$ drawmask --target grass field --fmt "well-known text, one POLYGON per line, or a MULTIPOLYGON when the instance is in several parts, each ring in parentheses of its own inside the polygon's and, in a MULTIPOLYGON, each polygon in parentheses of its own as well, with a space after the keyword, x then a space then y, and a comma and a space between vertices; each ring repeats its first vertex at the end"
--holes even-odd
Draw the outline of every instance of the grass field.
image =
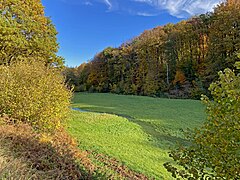
POLYGON ((187 128, 192 129, 199 126, 205 118, 204 111, 204 107, 200 101, 190 100, 182 100, 164 99, 145 97, 108 94, 98 94, 78 93, 74 96, 72 106, 91 111, 92 112, 83 112, 73 111, 69 123, 69 132, 79 141, 81 150, 89 150, 108 155, 115 158, 134 170, 145 174, 150 177, 154 177, 158 179, 170 179, 170 176, 163 167, 163 163, 170 160, 168 156, 168 150, 178 143, 186 143, 182 132, 187 128), (103 113, 93 113, 95 112, 105 112, 103 113))

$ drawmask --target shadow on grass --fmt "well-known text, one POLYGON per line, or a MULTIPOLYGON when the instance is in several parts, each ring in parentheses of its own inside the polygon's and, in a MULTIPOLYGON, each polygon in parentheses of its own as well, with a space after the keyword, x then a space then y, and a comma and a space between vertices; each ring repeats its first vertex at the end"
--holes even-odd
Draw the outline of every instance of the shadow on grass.
POLYGON ((122 114, 109 113, 107 114, 111 114, 115 115, 128 119, 128 120, 141 126, 144 132, 152 137, 155 141, 153 144, 158 147, 161 147, 161 149, 169 150, 169 147, 171 147, 175 146, 179 144, 184 146, 188 146, 190 144, 189 141, 181 137, 179 137, 166 133, 157 131, 153 124, 152 124, 149 122, 138 120, 130 116, 122 114))
POLYGON ((23 158, 29 166, 29 168, 34 170, 34 179, 91 179, 90 175, 91 173, 82 167, 76 161, 74 153, 68 146, 69 145, 63 143, 63 139, 59 140, 53 138, 56 144, 53 144, 49 141, 43 142, 39 141, 39 135, 32 131, 31 128, 25 125, 18 126, 6 125, 4 129, 1 126, 0 133, 0 141, 3 146, 8 149, 9 156, 13 156, 17 158, 23 158))
POLYGON ((167 133, 157 131, 154 126, 154 125, 149 122, 138 120, 130 116, 123 114, 113 113, 109 112, 105 112, 93 111, 96 109, 92 108, 92 109, 88 107, 83 107, 81 108, 71 108, 74 110, 82 112, 104 113, 115 115, 128 119, 128 120, 137 124, 141 126, 145 133, 146 133, 152 136, 153 140, 154 138, 156 142, 155 141, 154 145, 162 148, 163 149, 169 150, 169 147, 171 147, 175 146, 179 144, 185 146, 186 146, 190 144, 189 141, 181 137, 174 136, 167 133), (88 110, 85 110, 86 109, 88 110))
MULTIPOLYGON (((51 136, 51 139, 41 136, 35 132, 27 125, 21 125, 17 126, 11 125, 2 125, 0 128, 0 147, 2 146, 7 149, 8 154, 6 156, 23 159, 28 166, 29 170, 28 175, 31 169, 33 173, 32 179, 74 179, 78 180, 85 179, 83 180, 100 179, 137 179, 142 180, 148 179, 145 175, 132 171, 127 167, 123 165, 115 159, 108 157, 104 155, 91 152, 84 152, 79 149, 76 142, 63 130, 51 136), (94 161, 98 161, 100 165, 93 162, 94 161)), ((12 177, 10 173, 5 179, 21 179, 22 176, 16 176, 12 177)), ((1 166, 0 168, 0 180, 1 178, 1 166)))
POLYGON ((189 145, 189 141, 181 137, 179 137, 166 133, 157 131, 154 126, 154 125, 149 122, 137 120, 133 118, 129 119, 129 120, 141 126, 145 132, 146 133, 152 136, 153 139, 155 140, 154 145, 155 145, 162 148, 163 149, 169 150, 169 147, 171 147, 175 146, 179 144, 184 146, 189 145))

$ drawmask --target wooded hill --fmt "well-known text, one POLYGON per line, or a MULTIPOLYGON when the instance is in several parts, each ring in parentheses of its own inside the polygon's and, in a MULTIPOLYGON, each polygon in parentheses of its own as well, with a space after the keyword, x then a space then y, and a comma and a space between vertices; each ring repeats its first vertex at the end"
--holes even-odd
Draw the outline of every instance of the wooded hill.
POLYGON ((165 96, 187 98, 199 98, 202 93, 206 94, 210 83, 216 79, 218 71, 225 69, 226 67, 233 68, 234 64, 238 58, 237 55, 240 51, 240 4, 238 0, 229 0, 221 4, 216 7, 213 12, 199 15, 175 24, 168 24, 164 26, 159 26, 153 29, 144 31, 141 35, 123 44, 117 48, 109 47, 100 52, 90 61, 75 68, 67 68, 65 72, 70 83, 75 85, 75 91, 106 92, 110 92, 124 94, 129 94, 153 96, 165 96))

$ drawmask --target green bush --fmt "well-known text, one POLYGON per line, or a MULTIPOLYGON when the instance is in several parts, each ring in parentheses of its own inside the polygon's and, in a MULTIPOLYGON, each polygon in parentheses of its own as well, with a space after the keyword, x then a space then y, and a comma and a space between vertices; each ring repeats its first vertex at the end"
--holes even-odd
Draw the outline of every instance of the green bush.
MULTIPOLYGON (((192 145, 188 147, 181 147, 178 149, 171 152, 170 155, 183 169, 178 169, 174 167, 169 163, 165 163, 165 166, 168 171, 172 173, 172 176, 176 178, 191 179, 240 179, 240 132, 239 134, 240 126, 240 75, 227 68, 223 71, 225 72, 219 71, 219 80, 211 84, 209 90, 213 99, 211 100, 205 96, 202 97, 202 101, 206 104, 208 117, 203 127, 195 131, 194 135, 192 137, 192 145)), ((240 68, 239 61, 236 65, 238 71, 240 68)))
POLYGON ((64 78, 59 71, 55 68, 49 68, 45 66, 40 62, 18 62, 8 66, 0 65, 0 115, 6 115, 15 122, 20 122, 28 123, 36 129, 43 131, 51 131, 59 128, 62 122, 65 118, 69 110, 71 92, 69 91, 64 83, 64 78))

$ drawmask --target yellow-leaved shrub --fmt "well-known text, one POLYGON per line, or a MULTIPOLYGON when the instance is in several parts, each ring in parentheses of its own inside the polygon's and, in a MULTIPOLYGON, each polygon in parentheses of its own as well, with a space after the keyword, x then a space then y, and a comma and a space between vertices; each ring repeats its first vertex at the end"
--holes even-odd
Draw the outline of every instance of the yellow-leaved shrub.
POLYGON ((21 122, 28 123, 36 129, 47 132, 52 131, 60 127, 66 116, 69 110, 70 100, 72 92, 68 89, 64 82, 64 78, 61 74, 58 69, 52 67, 50 68, 45 66, 40 62, 32 62, 19 62, 12 64, 9 66, 0 65, 0 115, 4 115, 7 116, 15 122, 21 122))

